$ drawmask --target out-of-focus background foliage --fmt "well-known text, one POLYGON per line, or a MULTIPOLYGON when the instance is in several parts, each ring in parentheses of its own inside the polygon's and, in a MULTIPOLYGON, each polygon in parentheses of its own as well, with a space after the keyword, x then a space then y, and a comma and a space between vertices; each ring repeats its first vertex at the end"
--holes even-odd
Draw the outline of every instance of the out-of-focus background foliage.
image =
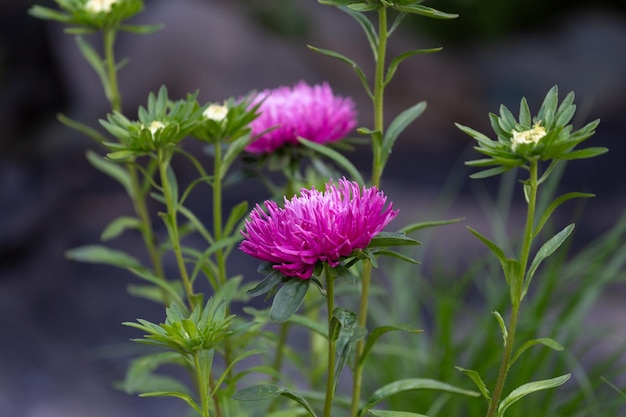
MULTIPOLYGON (((111 389, 111 382, 122 377, 130 347, 125 342, 136 333, 119 325, 140 316, 159 321, 161 308, 129 297, 124 288, 133 278, 111 268, 70 263, 62 257, 65 249, 98 241, 100 231, 112 219, 132 210, 121 189, 87 164, 83 153, 95 144, 60 124, 55 117, 58 111, 96 128, 109 109, 95 74, 82 60, 72 37, 64 34, 58 24, 39 21, 25 14, 34 1, 4 0, 0 3, 0 417, 162 416, 178 413, 178 404, 149 399, 139 400, 111 389)), ((522 95, 527 97, 534 111, 551 85, 559 84, 562 96, 574 89, 579 106, 577 126, 596 118, 603 119, 592 145, 610 147, 610 153, 596 160, 578 162, 565 172, 563 188, 569 191, 592 191, 599 196, 586 203, 575 244, 581 245, 612 227, 626 207, 626 128, 626 2, 622 0, 574 1, 434 0, 426 4, 461 16, 452 22, 413 18, 391 39, 391 54, 414 48, 445 47, 442 53, 415 57, 402 66, 388 91, 387 119, 420 100, 428 101, 428 110, 397 143, 383 186, 402 211, 401 221, 466 216, 465 223, 486 231, 490 223, 474 195, 496 182, 471 183, 462 161, 473 158, 470 139, 454 128, 454 121, 489 132, 487 114, 503 103, 515 112, 522 95), (446 211, 433 213, 432 203, 450 183, 454 189, 446 211)), ((119 73, 125 111, 132 117, 149 93, 165 83, 174 99, 199 89, 201 99, 215 101, 260 89, 292 84, 302 79, 312 84, 327 80, 337 94, 352 96, 357 101, 361 124, 369 126, 371 111, 357 79, 348 67, 308 50, 307 44, 339 51, 355 59, 371 74, 368 46, 357 24, 344 14, 311 0, 147 0, 145 10, 136 20, 142 23, 165 23, 164 29, 150 36, 120 35, 116 56, 131 59, 119 73)), ((434 241, 426 265, 445 252, 453 266, 481 254, 462 224, 448 229, 434 241)), ((604 323, 624 323, 623 289, 611 286, 593 320, 604 323)), ((228 194, 231 203, 247 195, 253 202, 266 197, 255 183, 239 185, 228 194)), ((114 243, 125 250, 140 248, 140 239, 130 236, 114 243)), ((358 167, 369 170, 369 154, 362 150, 355 153, 358 167)), ((253 262, 242 257, 235 261, 248 266, 249 279, 256 279, 253 262)), ((202 197, 195 197, 196 209, 202 209, 202 197)), ((35 3, 55 7, 50 0, 35 3)))

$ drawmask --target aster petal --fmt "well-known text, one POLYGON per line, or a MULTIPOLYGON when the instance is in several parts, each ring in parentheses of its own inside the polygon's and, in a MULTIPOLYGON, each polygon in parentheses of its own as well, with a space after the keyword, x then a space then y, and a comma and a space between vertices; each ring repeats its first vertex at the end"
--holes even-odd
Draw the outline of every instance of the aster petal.
POLYGON ((245 228, 242 232, 245 239, 239 246, 242 251, 261 260, 273 263, 275 268, 287 276, 295 276, 305 279, 310 278, 317 262, 324 262, 333 267, 337 266, 342 259, 348 256, 356 249, 365 249, 373 237, 381 231, 394 219, 398 212, 388 205, 386 196, 375 187, 361 187, 355 182, 343 178, 336 184, 332 181, 327 184, 325 192, 321 192, 315 189, 302 189, 300 195, 289 199, 285 198, 282 209, 273 201, 265 201, 265 210, 259 205, 255 206, 245 224, 245 228))
POLYGON ((270 153, 285 145, 298 145, 298 137, 302 137, 311 141, 322 144, 339 140, 345 137, 357 125, 355 106, 354 102, 349 98, 335 96, 327 83, 311 86, 302 81, 292 87, 282 87, 272 90, 266 90, 258 94, 252 105, 262 102, 259 108, 260 116, 250 124, 252 136, 256 136, 269 129, 273 129, 260 136, 245 149, 249 152, 254 153, 270 153))

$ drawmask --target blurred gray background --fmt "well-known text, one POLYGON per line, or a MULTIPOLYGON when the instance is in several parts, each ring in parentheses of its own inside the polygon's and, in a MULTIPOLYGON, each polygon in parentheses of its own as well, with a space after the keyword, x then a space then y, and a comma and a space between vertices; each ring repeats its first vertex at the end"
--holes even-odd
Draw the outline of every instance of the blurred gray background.
MULTIPOLYGON (((132 210, 121 188, 88 165, 83 154, 94 144, 56 121, 58 111, 94 127, 109 109, 96 76, 79 54, 72 36, 63 34, 61 24, 36 20, 25 13, 32 1, 2 0, 0 8, 0 417, 115 417, 181 415, 181 404, 157 399, 138 399, 113 390, 111 384, 122 377, 131 348, 126 341, 137 333, 119 324, 140 317, 160 321, 162 308, 130 297, 124 288, 134 278, 113 268, 71 263, 62 257, 65 249, 97 242, 102 228, 112 219, 132 210)), ((414 103, 426 99, 429 109, 399 138, 382 186, 401 211, 401 222, 466 216, 465 223, 447 230, 440 240, 456 263, 477 252, 465 224, 488 231, 488 222, 474 197, 475 189, 462 162, 477 157, 469 138, 454 128, 455 121, 489 134, 487 112, 496 112, 501 102, 516 113, 521 96, 526 96, 534 113, 549 88, 558 83, 562 98, 570 89, 576 92, 579 109, 575 123, 577 127, 596 118, 602 119, 592 145, 610 147, 610 153, 596 160, 578 162, 565 172, 563 188, 568 191, 590 191, 599 195, 587 204, 576 239, 588 240, 612 227, 626 206, 626 131, 623 122, 626 111, 626 1, 530 1, 444 0, 427 3, 442 10, 461 14, 457 20, 445 21, 411 17, 391 41, 391 55, 415 48, 445 47, 442 53, 414 57, 401 66, 387 93, 387 120, 414 103), (454 198, 445 202, 446 212, 434 212, 432 203, 456 177, 454 198)), ((165 23, 164 29, 149 36, 120 35, 116 57, 131 58, 119 74, 125 112, 132 117, 149 93, 166 84, 173 99, 199 89, 202 100, 220 101, 228 97, 305 80, 309 83, 328 81, 337 95, 352 96, 357 103, 360 125, 370 126, 371 107, 354 72, 343 64, 310 51, 305 44, 339 51, 351 57, 371 75, 369 48, 358 25, 345 14, 311 0, 148 0, 136 23, 165 23)), ((226 195, 234 203, 245 193, 253 202, 267 197, 255 185, 243 184, 226 195)), ((142 246, 139 237, 129 236, 113 243, 129 251, 142 246)), ((357 165, 368 172, 371 158, 365 150, 353 154, 357 165)), ((598 320, 621 320, 624 316, 599 311, 598 320)), ((247 273, 254 274, 255 262, 241 258, 247 273)), ((614 293, 603 306, 620 303, 614 293)), ((54 7, 52 0, 36 3, 54 7)))

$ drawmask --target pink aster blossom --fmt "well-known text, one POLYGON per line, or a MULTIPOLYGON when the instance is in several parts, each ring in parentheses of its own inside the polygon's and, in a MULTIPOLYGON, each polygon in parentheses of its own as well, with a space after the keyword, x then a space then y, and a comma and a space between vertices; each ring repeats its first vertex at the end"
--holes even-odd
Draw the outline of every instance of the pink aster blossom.
POLYGON ((258 94, 252 104, 262 101, 259 111, 261 115, 250 124, 252 136, 259 134, 268 129, 274 128, 267 133, 263 134, 245 148, 250 153, 270 153, 287 144, 298 144, 298 136, 321 144, 339 140, 345 137, 356 125, 356 114, 354 102, 349 98, 335 96, 327 83, 311 86, 302 81, 292 87, 282 87, 272 90, 266 90, 258 94))
POLYGON ((337 185, 331 181, 327 183, 325 191, 302 189, 300 196, 294 196, 290 201, 285 197, 284 208, 280 208, 274 201, 265 201, 266 213, 258 204, 246 221, 245 229, 242 233, 246 239, 239 245, 242 251, 256 258, 273 263, 273 267, 287 276, 295 276, 305 279, 310 278, 317 262, 324 262, 333 267, 337 266, 341 259, 348 256, 356 249, 366 248, 373 237, 381 231, 399 212, 392 209, 392 202, 385 208, 387 197, 375 187, 361 187, 355 182, 349 181, 344 178, 337 185))

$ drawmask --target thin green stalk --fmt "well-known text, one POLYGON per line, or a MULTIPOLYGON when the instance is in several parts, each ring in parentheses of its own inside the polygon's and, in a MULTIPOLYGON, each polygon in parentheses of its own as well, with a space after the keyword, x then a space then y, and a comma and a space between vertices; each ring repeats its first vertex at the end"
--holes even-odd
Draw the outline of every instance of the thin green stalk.
MULTIPOLYGON (((127 167, 130 179, 131 190, 130 195, 136 213, 141 223, 140 231, 156 276, 165 282, 166 279, 161 257, 156 247, 156 241, 153 230, 152 222, 148 211, 144 193, 142 191, 137 169, 128 163, 127 167)), ((107 73, 108 83, 104 85, 105 93, 113 111, 121 111, 121 96, 119 90, 117 78, 117 70, 114 52, 114 47, 116 36, 116 30, 108 28, 103 31, 104 57, 107 73)), ((164 305, 168 305, 168 298, 165 290, 161 289, 161 294, 164 305)))
POLYGON ((529 187, 528 194, 528 207, 523 242, 521 250, 519 276, 511 285, 517 285, 512 293, 512 307, 505 347, 495 387, 493 391, 488 410, 487 417, 494 417, 498 409, 500 401, 510 366, 510 361, 513 349, 520 308, 522 290, 524 286, 524 281, 532 244, 535 212, 536 207, 538 184, 538 165, 537 161, 532 161, 530 165, 530 177, 528 183, 529 187))
POLYGON ((384 125, 384 116, 383 112, 384 94, 385 61, 388 35, 387 22, 387 16, 386 7, 379 8, 379 39, 378 43, 374 87, 374 131, 380 132, 380 138, 374 138, 373 145, 374 158, 373 162, 372 185, 379 187, 383 169, 382 162, 382 141, 384 125))
MULTIPOLYGON (((382 7, 379 11, 379 28, 375 79, 373 104, 374 108, 374 131, 380 132, 380 138, 373 137, 373 157, 372 186, 379 187, 383 169, 382 162, 382 140, 384 129, 384 89, 385 61, 388 33, 386 8, 382 7)), ((362 385, 363 367, 359 359, 364 351, 365 340, 361 339, 356 343, 355 352, 355 364, 353 372, 353 384, 350 416, 356 417, 359 410, 362 385)), ((361 293, 358 318, 358 326, 366 329, 368 310, 369 292, 372 270, 372 263, 366 262, 363 268, 361 284, 361 293)))
POLYGON ((121 97, 119 91, 117 79, 117 69, 114 57, 114 46, 116 35, 116 28, 105 28, 103 31, 105 60, 108 79, 108 89, 105 85, 105 93, 111 104, 113 111, 121 111, 121 97))
POLYGON ((197 379, 197 383, 200 400, 201 413, 202 417, 210 417, 209 412, 209 401, 210 403, 209 388, 210 382, 203 379, 203 374, 200 370, 202 366, 200 362, 199 355, 197 351, 193 356, 194 358, 195 372, 197 379))
MULTIPOLYGON (((214 164, 213 197, 213 224, 215 241, 219 242, 223 237, 222 196, 222 179, 221 175, 222 163, 222 151, 220 143, 216 143, 215 147, 214 164)), ((218 280, 221 285, 225 284, 227 278, 225 258, 223 249, 216 250, 216 257, 218 269, 218 280)))
POLYGON ((168 229, 171 242, 181 277, 182 282, 187 298, 190 309, 194 308, 195 304, 193 296, 194 292, 185 264, 181 247, 177 219, 177 215, 176 202, 172 200, 171 188, 167 176, 167 169, 168 163, 161 150, 158 150, 158 157, 159 169, 164 198, 166 202, 167 214, 169 221, 168 229))
POLYGON ((328 363, 325 400, 324 404, 323 417, 331 417, 332 406, 335 390, 334 384, 335 376, 334 374, 335 368, 336 341, 331 332, 332 332, 332 328, 334 305, 334 279, 335 277, 331 267, 325 264, 326 288, 327 313, 328 317, 328 363))

